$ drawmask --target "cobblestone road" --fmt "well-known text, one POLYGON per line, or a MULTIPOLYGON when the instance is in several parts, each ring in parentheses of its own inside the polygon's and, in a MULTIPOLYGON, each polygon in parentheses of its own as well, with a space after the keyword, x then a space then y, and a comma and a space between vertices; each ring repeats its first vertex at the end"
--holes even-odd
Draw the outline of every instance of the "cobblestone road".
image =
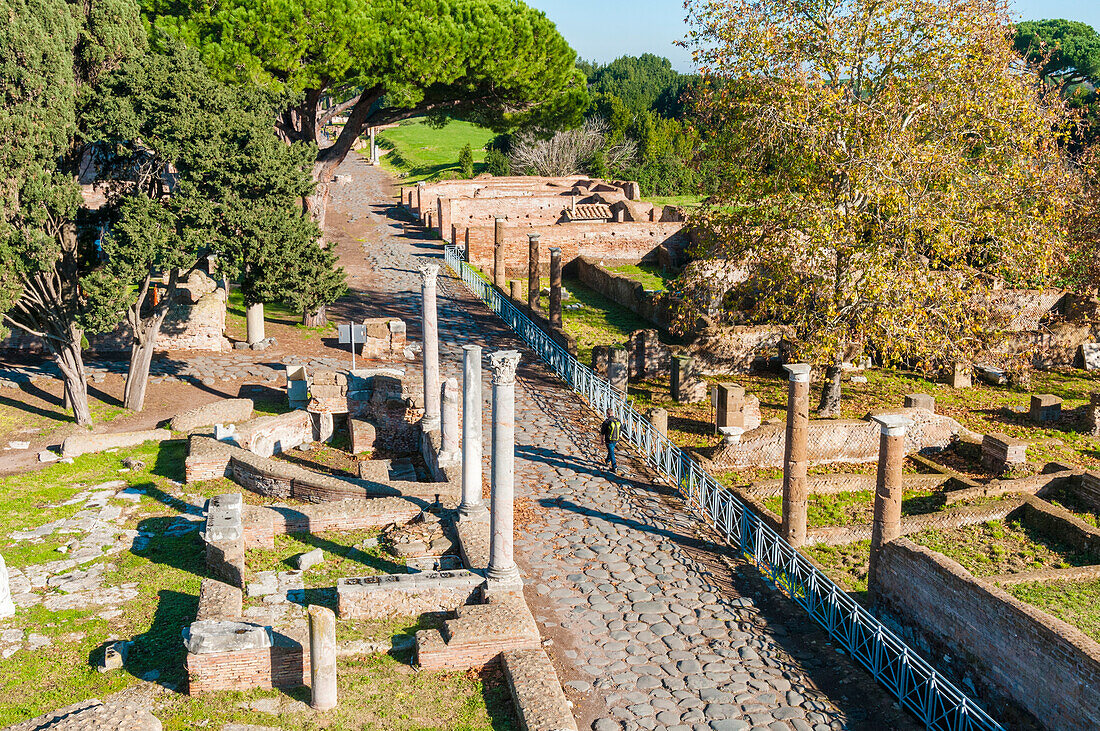
MULTIPOLYGON (((596 416, 544 369, 499 320, 471 297, 457 280, 441 275, 440 311, 442 376, 461 376, 461 345, 476 342, 488 350, 518 348, 523 355, 517 391, 517 561, 526 574, 528 596, 582 725, 604 731, 619 729, 729 730, 740 729, 919 728, 867 674, 840 651, 803 613, 765 587, 753 568, 731 558, 678 499, 627 458, 625 476, 611 476, 602 468, 596 416)), ((351 287, 364 290, 372 313, 399 316, 408 322, 410 339, 419 337, 419 259, 440 260, 442 242, 426 240, 413 228, 406 232, 396 209, 383 203, 369 207, 373 233, 358 247, 341 246, 342 259, 365 255, 372 266, 369 275, 353 275, 351 287)), ((354 156, 340 170, 354 179, 336 193, 330 216, 362 217, 369 201, 385 201, 381 175, 354 156)))

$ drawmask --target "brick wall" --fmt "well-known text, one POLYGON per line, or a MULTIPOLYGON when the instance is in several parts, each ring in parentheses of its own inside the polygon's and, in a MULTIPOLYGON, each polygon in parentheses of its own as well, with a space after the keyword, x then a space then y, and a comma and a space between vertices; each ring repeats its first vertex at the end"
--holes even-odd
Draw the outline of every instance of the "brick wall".
POLYGON ((1035 716, 1048 729, 1100 729, 1100 706, 1097 702, 1097 690, 1100 686, 1100 645, 1073 627, 1015 599, 1002 590, 970 575, 955 561, 901 538, 884 545, 879 566, 879 583, 871 589, 890 611, 896 613, 906 624, 915 625, 936 645, 946 646, 951 653, 964 659, 984 691, 995 700, 1008 699, 1035 716))
POLYGON ((1086 472, 1082 477, 1079 488, 1076 490, 1076 494, 1079 499, 1094 510, 1100 510, 1100 470, 1086 472))
POLYGON ((243 533, 246 548, 272 548, 275 535, 309 531, 315 533, 338 530, 349 531, 381 527, 395 523, 402 524, 408 523, 422 511, 421 501, 395 497, 381 497, 362 501, 344 501, 297 507, 263 507, 246 505, 243 514, 243 533))
POLYGON ((453 611, 474 601, 479 594, 483 578, 466 570, 440 572, 431 572, 339 579, 337 583, 338 615, 341 619, 370 619, 418 615, 428 612, 453 611))
POLYGON ((1100 529, 1086 523, 1064 509, 1031 495, 1024 495, 1025 504, 1022 517, 1026 524, 1051 540, 1071 545, 1078 550, 1092 554, 1100 564, 1100 529))
POLYGON ((675 305, 665 292, 646 292, 642 284, 628 277, 610 272, 584 256, 580 256, 569 263, 570 273, 575 274, 583 284, 633 312, 667 332, 671 328, 675 305))
POLYGON ((279 645, 268 648, 204 654, 187 653, 186 666, 189 677, 189 695, 226 690, 244 690, 300 687, 309 684, 310 662, 308 647, 296 642, 283 646, 279 645))
POLYGON ((460 233, 467 227, 493 227, 496 218, 505 218, 510 226, 530 224, 541 225, 552 225, 564 220, 563 213, 577 198, 566 193, 535 193, 530 195, 478 197, 442 197, 438 199, 438 216, 433 222, 441 235, 449 239, 452 223, 460 233))
MULTIPOLYGON (((659 247, 666 246, 678 249, 683 248, 688 242, 681 223, 639 223, 629 222, 625 223, 566 223, 549 226, 504 227, 506 270, 509 278, 524 278, 528 268, 528 233, 540 234, 540 269, 547 274, 549 265, 549 247, 559 247, 564 261, 568 262, 579 256, 609 263, 632 264, 645 259, 656 259, 659 247)), ((486 272, 492 272, 494 250, 494 227, 488 226, 465 229, 458 232, 460 242, 468 229, 470 240, 470 262, 486 272)))

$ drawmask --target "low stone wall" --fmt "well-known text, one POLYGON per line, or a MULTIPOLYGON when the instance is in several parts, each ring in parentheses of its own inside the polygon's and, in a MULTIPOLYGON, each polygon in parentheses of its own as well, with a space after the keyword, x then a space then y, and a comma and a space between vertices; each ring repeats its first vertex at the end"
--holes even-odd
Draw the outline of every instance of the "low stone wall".
POLYGON ((342 619, 372 619, 399 616, 414 616, 429 612, 453 611, 464 605, 472 603, 478 597, 484 578, 466 570, 455 570, 365 577, 342 578, 337 581, 337 614, 342 619))
MULTIPOLYGON (((875 492, 877 476, 869 474, 832 473, 807 476, 807 488, 810 495, 837 494, 864 491, 875 492)), ((933 490, 952 479, 945 475, 904 474, 904 490, 933 490)), ((783 479, 754 482, 746 491, 762 499, 782 495, 783 479)))
POLYGON ((613 273, 602 267, 595 261, 580 255, 566 265, 565 273, 570 276, 576 276, 582 284, 635 313, 640 317, 652 323, 667 333, 672 325, 676 304, 666 292, 656 292, 646 291, 641 283, 626 276, 613 273))
MULTIPOLYGON (((901 535, 909 535, 928 529, 950 529, 997 520, 1001 520, 1011 515, 1023 505, 1023 498, 1009 497, 993 503, 974 506, 956 507, 927 514, 902 517, 900 529, 901 535)), ((807 545, 846 545, 863 540, 871 540, 873 528, 873 523, 811 529, 808 533, 806 541, 807 545)))
MULTIPOLYGON (((863 420, 813 420, 809 421, 807 453, 810 464, 828 464, 838 462, 872 462, 878 460, 880 426, 869 419, 863 420)), ((782 467, 784 456, 785 424, 770 422, 743 434, 739 443, 719 447, 711 459, 715 469, 733 469, 745 467, 782 467)), ((878 411, 873 414, 899 413, 913 421, 906 434, 906 453, 911 454, 926 449, 944 449, 960 437, 972 434, 953 419, 918 408, 906 408, 878 411)))
POLYGON ((1066 510, 1031 495, 1024 495, 1024 509, 1021 517, 1025 523, 1051 540, 1073 546, 1077 550, 1091 554, 1100 564, 1100 529, 1090 525, 1066 510))
POLYGON ((219 495, 207 501, 205 528, 202 535, 206 545, 205 557, 207 573, 233 586, 244 587, 245 555, 245 548, 242 513, 244 508, 241 493, 219 495))
POLYGON ((416 633, 417 647, 417 661, 422 670, 466 669, 483 667, 499 657, 502 652, 541 647, 541 642, 538 628, 523 598, 520 596, 498 603, 466 605, 458 608, 454 619, 446 620, 443 629, 420 630, 416 633))
POLYGON ((235 424, 248 421, 252 418, 254 406, 252 399, 223 399, 192 409, 177 413, 171 421, 171 430, 179 432, 187 432, 202 427, 212 426, 216 424, 235 424))
POLYGON ((1006 699, 1030 713, 1049 729, 1100 729, 1100 704, 1096 704, 1096 689, 1100 687, 1100 645, 1075 628, 1019 601, 999 588, 969 574, 961 565, 935 552, 901 538, 884 545, 878 566, 878 583, 869 588, 883 605, 906 625, 919 629, 918 634, 957 658, 962 658, 981 692, 995 700, 1006 699))
POLYGON ((147 441, 160 442, 171 438, 171 432, 167 429, 148 430, 97 434, 83 434, 66 437, 62 443, 61 452, 63 457, 76 457, 84 454, 100 452, 110 449, 116 449, 137 446, 147 441))
POLYGON ((243 592, 241 588, 213 578, 204 578, 200 585, 198 608, 195 621, 213 620, 230 618, 235 619, 242 616, 243 606, 243 592))
POLYGON ((344 501, 297 507, 268 507, 245 505, 243 512, 243 535, 245 548, 273 548, 275 535, 306 532, 319 533, 331 531, 350 531, 384 527, 393 524, 406 524, 422 512, 425 501, 394 497, 380 497, 359 501, 344 501))
POLYGON ((577 731, 577 726, 555 670, 545 652, 540 647, 506 652, 502 654, 503 667, 522 728, 526 731, 577 731))
POLYGON ((1100 471, 1088 471, 1082 476, 1079 487, 1076 492, 1077 497, 1084 503, 1094 510, 1100 510, 1100 471))
POLYGON ((220 691, 245 691, 257 689, 292 688, 308 685, 310 681, 310 659, 308 647, 308 638, 277 635, 272 647, 231 651, 187 654, 185 663, 189 679, 188 692, 192 695, 220 691))

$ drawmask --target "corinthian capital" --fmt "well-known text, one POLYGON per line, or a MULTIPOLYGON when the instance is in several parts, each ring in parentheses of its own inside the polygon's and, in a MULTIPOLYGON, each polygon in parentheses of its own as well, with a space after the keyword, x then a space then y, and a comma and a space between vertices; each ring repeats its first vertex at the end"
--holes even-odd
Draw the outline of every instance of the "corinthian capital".
POLYGON ((515 350, 494 351, 488 355, 489 363, 492 373, 492 384, 497 385, 505 385, 514 383, 516 371, 521 355, 515 350))

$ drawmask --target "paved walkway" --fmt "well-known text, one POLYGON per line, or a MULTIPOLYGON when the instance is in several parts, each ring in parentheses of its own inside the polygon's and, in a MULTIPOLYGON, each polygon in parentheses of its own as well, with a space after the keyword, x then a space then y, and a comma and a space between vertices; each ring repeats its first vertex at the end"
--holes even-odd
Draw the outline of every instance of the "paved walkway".
MULTIPOLYGON (((474 342, 489 350, 516 348, 523 354, 516 397, 517 561, 526 574, 528 598, 583 728, 707 730, 742 729, 919 728, 867 674, 830 643, 827 637, 798 609, 764 586, 754 569, 732 557, 669 489, 654 482, 639 462, 621 458, 626 474, 616 478, 603 470, 595 415, 553 377, 495 316, 471 297, 458 280, 440 275, 441 375, 461 377, 461 345, 474 342)), ((372 266, 369 274, 353 274, 351 287, 363 291, 373 313, 400 316, 408 323, 410 340, 419 337, 419 260, 440 261, 442 242, 423 239, 417 230, 404 231, 397 210, 386 204, 366 205, 384 198, 382 175, 353 156, 340 170, 354 179, 337 190, 329 216, 369 217, 373 231, 359 247, 344 243, 338 249, 347 266, 352 257, 365 256, 372 266)))

